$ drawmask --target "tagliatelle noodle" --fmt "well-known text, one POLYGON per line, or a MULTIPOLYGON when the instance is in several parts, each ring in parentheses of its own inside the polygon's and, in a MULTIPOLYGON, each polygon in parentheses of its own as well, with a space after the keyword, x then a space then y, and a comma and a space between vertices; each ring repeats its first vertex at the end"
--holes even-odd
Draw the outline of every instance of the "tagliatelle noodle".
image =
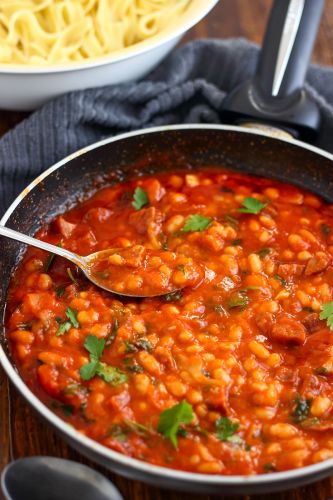
POLYGON ((9 64, 61 64, 93 58, 101 57, 139 42, 157 34, 177 20, 190 4, 191 0, 0 0, 0 63, 9 64))

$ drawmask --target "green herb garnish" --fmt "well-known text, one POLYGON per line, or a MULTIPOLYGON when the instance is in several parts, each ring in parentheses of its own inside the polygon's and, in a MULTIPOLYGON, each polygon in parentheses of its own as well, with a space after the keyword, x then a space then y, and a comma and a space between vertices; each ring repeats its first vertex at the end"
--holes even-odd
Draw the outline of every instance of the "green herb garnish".
POLYGON ((65 333, 69 331, 71 327, 71 323, 68 321, 60 324, 56 333, 56 336, 61 336, 65 333))
POLYGON ((80 326, 80 325, 77 319, 77 311, 69 307, 66 310, 66 315, 70 322, 74 328, 79 328, 80 326))
POLYGON ((100 358, 102 355, 106 343, 105 339, 99 339, 93 335, 88 335, 85 340, 84 345, 85 349, 90 353, 90 362, 80 367, 80 375, 83 380, 89 380, 96 375, 100 376, 104 380, 114 386, 124 383, 127 379, 127 375, 117 368, 110 366, 105 363, 100 362, 100 358))
POLYGON ((177 269, 183 273, 184 275, 185 271, 185 266, 183 264, 179 264, 177 267, 177 269))
POLYGON ((282 286, 286 288, 288 284, 286 280, 283 277, 276 273, 275 275, 274 273, 274 279, 276 279, 282 286))
POLYGON ((67 271, 67 273, 71 281, 76 285, 78 285, 78 283, 76 279, 74 277, 72 273, 72 271, 68 266, 67 271))
POLYGON ((328 369, 326 367, 322 366, 322 367, 315 368, 315 373, 319 374, 323 374, 321 375, 328 373, 328 369))
POLYGON ((135 210, 139 210, 148 204, 149 204, 149 199, 146 191, 140 187, 136 187, 133 197, 132 206, 133 206, 135 210))
POLYGON ((267 202, 266 204, 262 203, 258 200, 256 198, 250 197, 246 197, 248 198, 245 198, 242 204, 242 207, 238 208, 238 211, 242 213, 255 214, 259 214, 261 210, 267 206, 267 202))
POLYGON ((236 239, 231 242, 231 246, 238 246, 242 244, 242 239, 236 239))
POLYGON ((271 248, 264 248, 260 249, 260 250, 256 252, 261 258, 263 258, 270 254, 271 250, 271 248))
POLYGON ((65 287, 64 286, 60 286, 55 289, 56 296, 60 298, 64 295, 65 289, 65 287))
POLYGON ((177 434, 182 423, 183 424, 189 424, 193 420, 194 416, 192 406, 185 400, 184 400, 169 409, 162 412, 160 416, 157 428, 158 432, 162 434, 171 441, 172 445, 176 448, 178 447, 177 434))
POLYGON ((329 235, 331 231, 331 227, 327 224, 323 223, 324 224, 321 224, 320 228, 322 233, 325 238, 327 238, 329 235))
POLYGON ((263 468, 266 473, 276 471, 276 466, 274 464, 270 463, 265 463, 263 466, 263 468))
MULTIPOLYGON (((48 258, 45 264, 44 268, 44 272, 47 273, 50 269, 53 263, 56 256, 56 255, 51 253, 48 258)), ((59 241, 56 246, 58 247, 62 247, 62 241, 59 241)))
POLYGON ((202 231, 209 227, 212 222, 213 218, 203 216, 199 214, 194 214, 189 216, 186 220, 184 225, 182 229, 183 232, 191 232, 202 231))
POLYGON ((311 307, 307 306, 305 306, 301 309, 304 311, 311 313, 315 312, 314 311, 311 307))
POLYGON ((142 366, 136 363, 134 359, 131 357, 126 357, 128 358, 124 358, 123 362, 127 370, 132 373, 143 373, 144 370, 142 366))
POLYGON ((319 317, 322 320, 326 320, 327 326, 331 329, 329 330, 333 330, 333 301, 331 301, 323 305, 319 317))
POLYGON ((73 413, 73 407, 70 405, 66 404, 62 404, 61 406, 60 404, 60 408, 63 412, 65 416, 71 416, 73 413))
POLYGON ((96 369, 96 374, 100 377, 106 382, 112 385, 112 386, 116 386, 126 382, 127 380, 127 375, 118 368, 108 365, 105 363, 99 362, 96 369))
MULTIPOLYGON (((239 424, 238 422, 234 422, 227 417, 220 417, 216 422, 216 434, 219 440, 224 441, 235 442, 235 438, 236 438, 235 434, 239 428, 239 424)), ((237 438, 241 439, 238 435, 237 438)))
POLYGON ((245 290, 239 290, 238 292, 234 292, 230 297, 229 299, 228 306, 229 309, 238 308, 238 307, 243 309, 247 306, 249 302, 249 298, 247 295, 245 290))
POLYGON ((299 423, 307 419, 310 409, 311 403, 311 399, 301 399, 298 395, 295 399, 295 407, 291 415, 293 418, 294 422, 299 423))
POLYGON ((105 345, 107 346, 112 344, 117 336, 119 327, 119 323, 118 319, 114 319, 114 324, 109 334, 106 339, 106 343, 105 345))

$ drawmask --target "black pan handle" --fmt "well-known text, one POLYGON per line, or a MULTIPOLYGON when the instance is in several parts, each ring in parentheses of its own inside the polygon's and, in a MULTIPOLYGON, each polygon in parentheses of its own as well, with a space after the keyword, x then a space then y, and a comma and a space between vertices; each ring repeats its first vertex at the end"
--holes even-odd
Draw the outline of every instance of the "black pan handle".
POLYGON ((255 74, 253 78, 237 87, 225 100, 223 107, 227 121, 241 123, 245 121, 259 122, 277 126, 290 132, 295 136, 311 140, 318 131, 320 123, 320 114, 316 105, 303 88, 304 81, 324 6, 324 0, 275 0, 271 12, 260 56, 255 74))

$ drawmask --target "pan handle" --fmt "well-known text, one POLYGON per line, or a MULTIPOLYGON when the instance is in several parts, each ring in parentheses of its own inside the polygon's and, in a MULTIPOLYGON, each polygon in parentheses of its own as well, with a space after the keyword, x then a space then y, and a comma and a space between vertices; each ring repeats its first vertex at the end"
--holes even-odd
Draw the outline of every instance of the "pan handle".
POLYGON ((319 25, 324 4, 324 0, 275 0, 271 12, 264 39, 263 45, 255 74, 252 79, 242 84, 229 94, 224 102, 223 108, 227 121, 239 123, 253 121, 277 126, 289 132, 294 136, 310 140, 314 138, 319 129, 320 121, 319 111, 315 103, 303 88, 305 77, 319 25))

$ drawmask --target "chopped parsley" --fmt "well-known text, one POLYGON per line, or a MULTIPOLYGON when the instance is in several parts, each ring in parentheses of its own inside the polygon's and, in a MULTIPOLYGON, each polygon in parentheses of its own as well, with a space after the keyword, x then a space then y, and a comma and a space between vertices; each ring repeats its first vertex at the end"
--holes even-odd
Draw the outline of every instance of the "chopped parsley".
POLYGON ((203 216, 199 214, 194 214, 189 216, 186 220, 184 225, 182 229, 183 232, 191 232, 202 231, 209 227, 212 222, 213 218, 203 216))
POLYGON ((78 283, 76 279, 74 278, 71 268, 68 267, 67 269, 67 273, 71 281, 76 285, 78 285, 78 283))
POLYGON ((80 326, 80 325, 77 319, 77 312, 76 310, 69 307, 68 307, 66 311, 66 315, 70 322, 74 328, 79 328, 80 326))
POLYGON ((266 473, 276 471, 276 466, 272 463, 265 463, 263 466, 263 468, 266 473))
POLYGON ((242 440, 236 433, 239 428, 239 422, 234 422, 227 417, 220 417, 216 422, 216 434, 219 440, 224 441, 232 442, 238 445, 242 440))
POLYGON ((333 301, 331 301, 323 305, 319 317, 322 320, 326 320, 327 325, 333 332, 333 301))
POLYGON ((131 357, 126 357, 128 358, 124 358, 123 362, 127 370, 132 373, 143 373, 144 370, 142 366, 135 362, 135 360, 131 357))
POLYGON ((231 242, 231 246, 238 246, 242 244, 242 239, 236 239, 231 242))
POLYGON ((83 380, 89 380, 96 375, 100 376, 104 381, 114 386, 124 383, 127 379, 127 375, 119 369, 108 365, 100 361, 106 343, 105 339, 99 339, 93 335, 88 335, 85 340, 84 345, 85 349, 90 353, 90 361, 80 368, 80 375, 83 380))
MULTIPOLYGON (((47 273, 49 273, 48 272, 52 266, 56 255, 52 253, 49 255, 44 267, 44 272, 47 273)), ((59 241, 56 246, 61 247, 62 247, 62 241, 59 241)))
POLYGON ((228 309, 239 308, 243 309, 248 305, 249 301, 249 297, 247 295, 245 290, 240 290, 238 291, 233 293, 230 297, 228 303, 228 309))
POLYGON ((262 203, 258 200, 256 198, 250 197, 246 197, 248 198, 245 198, 242 204, 242 207, 238 208, 238 211, 242 213, 255 214, 259 214, 261 210, 267 206, 267 203, 262 203))
POLYGON ((64 295, 65 291, 65 287, 63 286, 58 286, 55 290, 56 296, 60 298, 64 295))
POLYGON ((331 227, 327 224, 323 223, 324 224, 321 224, 320 228, 322 233, 325 238, 327 238, 329 235, 331 231, 331 227))
POLYGON ((69 331, 71 327, 71 323, 68 321, 65 322, 60 324, 56 333, 56 336, 61 336, 65 333, 69 331))
POLYGON ((298 395, 295 399, 295 406, 293 411, 291 415, 295 423, 300 423, 307 419, 310 409, 311 403, 311 399, 303 399, 298 395))
POLYGON ((158 432, 164 435, 164 437, 170 440, 174 448, 178 447, 177 435, 179 431, 181 424, 188 424, 192 421, 194 416, 192 407, 185 399, 179 403, 161 413, 160 416, 157 428, 158 432))
POLYGON ((327 368, 323 366, 315 368, 315 373, 323 375, 324 374, 328 373, 328 368, 327 368))
POLYGON ((315 312, 314 311, 311 307, 307 306, 305 306, 301 309, 304 311, 311 313, 315 312))
POLYGON ((73 413, 73 407, 70 405, 66 404, 62 404, 61 406, 60 404, 60 408, 63 412, 65 416, 71 416, 73 413))
POLYGON ((132 205, 135 210, 139 210, 145 206, 149 204, 149 200, 148 195, 146 191, 140 187, 136 187, 133 197, 132 205))
POLYGON ((281 276, 277 273, 275 274, 274 275, 274 279, 276 279, 282 286, 286 288, 288 284, 286 280, 281 276))
POLYGON ((179 264, 177 267, 177 269, 183 273, 184 275, 185 271, 185 266, 183 264, 179 264))
POLYGON ((261 258, 263 258, 270 254, 271 250, 271 248, 266 247, 268 248, 263 248, 256 252, 261 258))

